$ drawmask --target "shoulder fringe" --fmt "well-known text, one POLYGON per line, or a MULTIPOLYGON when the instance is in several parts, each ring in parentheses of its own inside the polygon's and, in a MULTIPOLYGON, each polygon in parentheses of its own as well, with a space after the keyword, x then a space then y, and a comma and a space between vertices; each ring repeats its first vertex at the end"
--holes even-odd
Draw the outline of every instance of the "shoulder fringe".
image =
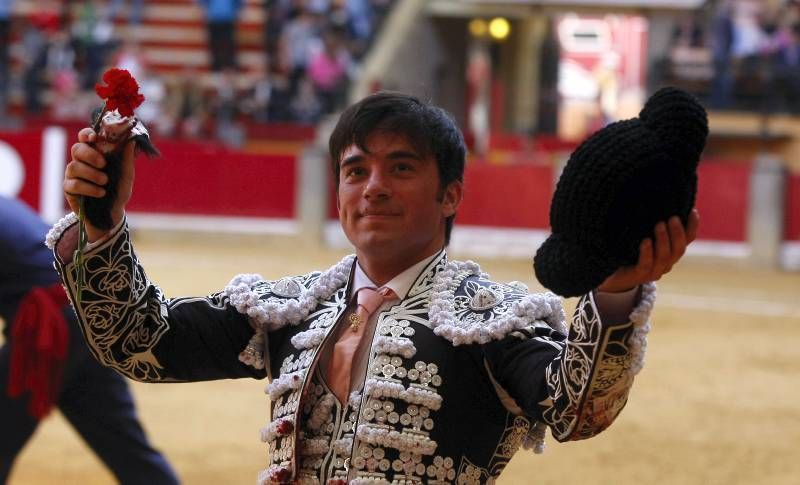
POLYGON ((635 375, 639 373, 644 365, 644 360, 647 344, 647 335, 651 329, 649 318, 655 303, 657 288, 655 283, 651 282, 642 286, 642 292, 640 302, 631 313, 629 318, 633 324, 633 330, 628 342, 630 347, 631 359, 631 372, 635 375))
MULTIPOLYGON (((248 316, 255 333, 239 356, 240 361, 257 369, 265 369, 264 349, 265 332, 281 328, 288 324, 297 325, 318 305, 319 301, 327 299, 345 284, 350 273, 355 256, 349 255, 320 275, 308 288, 304 288, 297 299, 288 299, 279 303, 262 301, 252 287, 265 280, 258 274, 241 274, 234 277, 223 291, 237 311, 248 316)), ((317 332, 298 338, 297 342, 293 339, 296 346, 312 346, 317 340, 321 341, 317 332)))
POLYGON ((429 317, 434 333, 450 341, 455 345, 474 344, 484 344, 494 340, 500 340, 513 331, 528 327, 535 321, 543 321, 553 329, 566 335, 567 331, 565 313, 559 297, 551 293, 530 294, 514 302, 508 312, 496 319, 478 324, 462 324, 455 315, 453 300, 454 293, 460 283, 471 274, 486 277, 475 262, 464 262, 452 261, 434 277, 432 290, 429 317))
POLYGON ((349 275, 355 256, 349 255, 320 275, 308 288, 304 288, 297 299, 289 299, 279 302, 267 302, 260 299, 258 294, 253 290, 253 285, 263 280, 260 275, 252 274, 244 274, 235 276, 222 292, 229 297, 231 303, 239 312, 248 316, 254 327, 266 330, 275 330, 283 327, 288 324, 295 325, 301 322, 317 305, 319 301, 327 299, 345 284, 349 275))
POLYGON ((48 248, 52 250, 54 249, 58 241, 62 235, 69 227, 78 222, 78 217, 72 212, 70 212, 54 224, 48 232, 45 239, 45 243, 48 248))

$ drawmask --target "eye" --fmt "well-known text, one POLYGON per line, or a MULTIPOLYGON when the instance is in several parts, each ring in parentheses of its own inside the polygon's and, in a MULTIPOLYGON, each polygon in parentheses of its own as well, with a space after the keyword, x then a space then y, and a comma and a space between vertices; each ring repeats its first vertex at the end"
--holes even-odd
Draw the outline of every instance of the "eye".
POLYGON ((413 171, 414 167, 411 163, 403 162, 398 162, 394 167, 395 172, 400 172, 400 173, 413 171))
POLYGON ((366 172, 364 168, 359 166, 353 166, 345 168, 344 173, 344 177, 349 178, 358 177, 364 175, 366 172))

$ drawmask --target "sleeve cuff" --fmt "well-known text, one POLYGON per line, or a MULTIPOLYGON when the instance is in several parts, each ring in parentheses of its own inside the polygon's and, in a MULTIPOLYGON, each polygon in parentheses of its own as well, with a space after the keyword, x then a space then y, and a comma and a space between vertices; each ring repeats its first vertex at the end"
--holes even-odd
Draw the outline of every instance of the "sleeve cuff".
POLYGON ((630 290, 623 292, 616 293, 596 291, 594 295, 595 302, 602 321, 609 324, 614 324, 625 323, 629 321, 629 317, 635 305, 640 289, 638 286, 630 290))
POLYGON ((55 223, 46 235, 45 243, 48 248, 52 250, 54 249, 64 233, 69 227, 78 222, 77 214, 70 212, 55 223))
POLYGON ((114 237, 121 229, 124 225, 126 221, 126 217, 125 216, 108 232, 104 236, 97 240, 92 242, 87 243, 84 249, 87 252, 91 251, 102 244, 106 241, 114 237))
MULTIPOLYGON (((77 215, 73 213, 69 213, 56 223, 51 228, 46 237, 45 243, 47 247, 54 251, 60 261, 65 264, 71 263, 75 251, 78 245, 78 233, 77 229, 78 219, 77 215)), ((123 216, 119 223, 104 236, 96 241, 87 244, 84 248, 84 252, 87 253, 97 248, 109 240, 114 238, 124 227, 126 223, 126 216, 123 216)))

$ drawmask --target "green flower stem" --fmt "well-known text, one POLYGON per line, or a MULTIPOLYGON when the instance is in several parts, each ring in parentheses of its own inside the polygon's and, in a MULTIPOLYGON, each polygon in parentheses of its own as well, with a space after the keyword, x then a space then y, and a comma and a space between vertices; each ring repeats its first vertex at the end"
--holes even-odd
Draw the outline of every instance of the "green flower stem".
MULTIPOLYGON (((80 306, 82 298, 82 294, 84 283, 85 274, 84 263, 84 250, 88 240, 85 224, 84 196, 79 196, 79 208, 78 212, 79 230, 79 236, 78 247, 75 253, 74 261, 77 267, 76 281, 77 285, 76 300, 76 306, 80 306)), ((96 133, 99 132, 101 122, 107 106, 107 100, 105 100, 100 112, 93 121, 92 128, 96 133)))
POLYGON ((88 239, 85 226, 84 196, 79 196, 79 209, 78 213, 79 227, 79 234, 78 247, 76 251, 75 260, 77 268, 77 273, 76 277, 77 281, 77 287, 76 302, 77 306, 80 306, 82 298, 82 292, 84 284, 84 277, 85 273, 84 266, 84 249, 88 239))

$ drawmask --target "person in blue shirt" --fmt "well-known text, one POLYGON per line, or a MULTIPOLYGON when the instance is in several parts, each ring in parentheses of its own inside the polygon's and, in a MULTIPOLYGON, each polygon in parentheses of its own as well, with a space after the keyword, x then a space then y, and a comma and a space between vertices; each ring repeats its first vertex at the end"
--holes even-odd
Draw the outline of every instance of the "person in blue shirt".
POLYGON ((99 365, 91 355, 77 327, 76 319, 53 267, 53 256, 43 242, 48 227, 26 204, 0 195, 0 318, 4 323, 3 333, 5 342, 0 349, 0 484, 6 484, 15 459, 42 420, 53 407, 58 407, 63 415, 122 484, 177 484, 178 480, 174 471, 160 452, 151 446, 137 417, 133 399, 125 379, 112 370, 99 365))
POLYGON ((238 13, 242 6, 242 0, 198 0, 206 14, 206 20, 208 31, 208 40, 211 59, 210 66, 212 71, 221 71, 227 68, 237 68, 237 62, 236 36, 235 30, 238 13))

